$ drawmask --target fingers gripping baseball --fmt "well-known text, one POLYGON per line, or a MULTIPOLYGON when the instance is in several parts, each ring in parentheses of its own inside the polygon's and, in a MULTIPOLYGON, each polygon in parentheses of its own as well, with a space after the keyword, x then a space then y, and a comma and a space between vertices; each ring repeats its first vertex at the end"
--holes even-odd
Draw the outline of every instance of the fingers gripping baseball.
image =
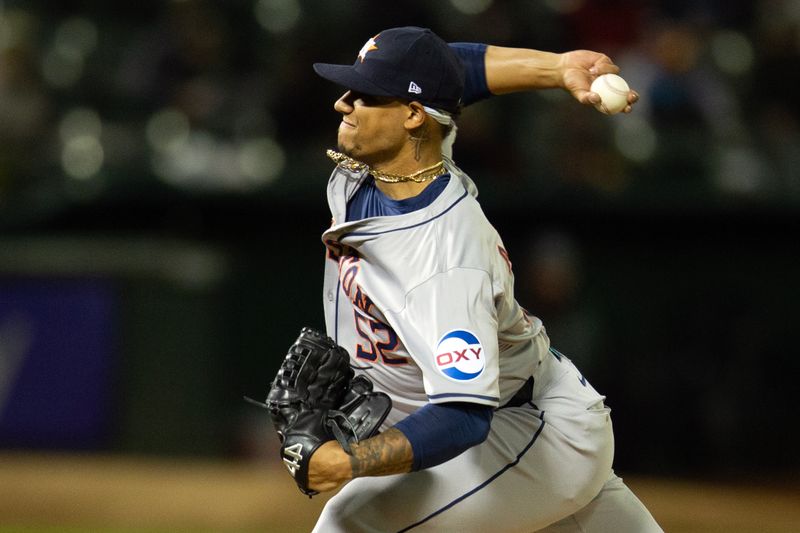
MULTIPOLYGON (((561 60, 562 76, 562 85, 577 100, 582 104, 596 106, 599 110, 602 99, 601 95, 592 90, 592 83, 599 77, 605 74, 618 74, 620 69, 607 55, 597 52, 586 50, 576 50, 562 54, 561 60)), ((622 112, 630 112, 634 104, 638 101, 639 97, 637 91, 630 90, 626 97, 627 104, 622 107, 622 112)))

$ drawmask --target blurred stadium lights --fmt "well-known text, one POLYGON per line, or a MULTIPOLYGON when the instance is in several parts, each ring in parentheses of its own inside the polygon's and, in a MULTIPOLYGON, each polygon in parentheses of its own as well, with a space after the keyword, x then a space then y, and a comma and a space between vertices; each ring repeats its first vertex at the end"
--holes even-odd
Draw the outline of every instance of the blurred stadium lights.
POLYGON ((62 55, 85 57, 95 50, 97 45, 98 37, 98 31, 94 22, 84 17, 73 17, 65 20, 56 29, 54 37, 54 46, 62 55))
POLYGON ((64 171, 69 176, 76 179, 89 179, 96 175, 100 170, 103 163, 104 155, 103 148, 98 138, 90 135, 82 135, 71 138, 64 145, 62 152, 61 160, 64 171))
POLYGON ((86 18, 74 17, 64 20, 55 30, 52 46, 48 50, 43 57, 41 66, 44 79, 53 86, 62 89, 71 87, 79 81, 83 74, 86 57, 95 49, 98 37, 98 31, 94 23, 86 18))
POLYGON ((764 163, 756 150, 746 145, 724 147, 717 156, 716 168, 713 177, 714 183, 721 192, 740 195, 752 195, 763 191, 767 185, 766 181, 767 171, 764 163))
POLYGON ((567 14, 575 12, 583 6, 586 0, 544 0, 544 5, 556 13, 567 14))
POLYGON ((233 142, 218 138, 206 131, 190 131, 185 137, 171 138, 159 147, 152 156, 152 167, 157 176, 168 184, 184 189, 214 192, 247 192, 269 184, 281 175, 285 167, 286 157, 283 149, 276 141, 269 137, 262 137, 233 142))
POLYGON ((302 14, 302 9, 298 0, 258 0, 254 6, 254 13, 257 21, 267 32, 278 34, 285 33, 293 29, 297 24, 302 14))
MULTIPOLYGON (((217 141, 210 133, 203 131, 190 132, 184 141, 176 143, 171 151, 156 153, 153 158, 153 169, 160 178, 166 182, 176 186, 188 188, 204 188, 213 187, 215 181, 220 184, 225 180, 221 175, 217 181, 210 176, 210 170, 213 163, 212 159, 217 155, 222 155, 218 149, 217 141)), ((223 169, 229 169, 229 165, 223 165, 223 169)))
POLYGON ((66 143, 76 137, 85 136, 100 137, 102 130, 102 122, 97 112, 93 109, 81 107, 70 109, 62 118, 59 125, 59 136, 62 142, 66 143))
POLYGON ((54 87, 63 89, 70 87, 76 83, 82 77, 84 62, 82 56, 77 55, 73 55, 57 48, 52 48, 45 53, 42 59, 42 63, 41 67, 44 80, 54 87))
POLYGON ((275 140, 269 137, 262 137, 245 141, 239 146, 238 161, 242 176, 249 179, 252 185, 260 185, 269 183, 279 177, 283 171, 286 163, 286 157, 283 149, 275 140))
POLYGON ((492 4, 494 0, 450 0, 450 4, 459 11, 468 15, 475 15, 485 12, 492 4))
POLYGON ((732 30, 721 30, 716 32, 711 41, 711 53, 715 62, 722 72, 733 75, 742 75, 752 70, 755 56, 752 44, 748 38, 740 32, 732 30))
POLYGON ((81 180, 93 177, 100 171, 104 158, 104 151, 100 139, 102 131, 102 122, 97 112, 87 108, 76 108, 67 112, 61 120, 59 126, 59 136, 62 143, 61 162, 64 172, 70 177, 81 180))
MULTIPOLYGON (((0 212, 4 216, 13 209, 40 218, 43 195, 69 210, 71 200, 92 198, 100 208, 118 201, 156 205, 173 192, 216 194, 266 192, 252 197, 257 201, 282 202, 284 193, 317 195, 317 179, 282 179, 292 161, 293 175, 326 176, 329 169, 323 156, 304 157, 331 142, 330 103, 317 92, 327 89, 309 67, 320 55, 302 35, 311 30, 318 45, 346 58, 354 45, 340 38, 335 22, 347 21, 352 35, 366 35, 404 13, 404 22, 436 26, 443 13, 454 19, 442 25, 452 38, 561 49, 569 45, 606 48, 607 30, 597 25, 595 5, 584 0, 548 0, 536 5, 534 18, 521 17, 519 9, 534 3, 461 0, 384 9, 373 3, 333 3, 292 0, 250 0, 240 3, 172 2, 144 4, 132 19, 92 5, 65 5, 51 11, 45 3, 6 1, 0 15, 0 135, 0 192, 14 198, 0 212)), ((625 35, 613 57, 642 98, 631 115, 611 118, 577 107, 563 90, 484 101, 465 112, 461 120, 460 162, 475 175, 523 187, 524 193, 505 186, 484 197, 488 207, 508 199, 523 207, 545 190, 567 195, 591 192, 593 179, 572 179, 573 166, 542 164, 556 148, 580 140, 620 164, 613 172, 653 178, 624 180, 629 193, 620 201, 633 205, 663 187, 673 188, 677 205, 688 198, 700 205, 714 204, 716 191, 756 191, 758 178, 719 178, 718 170, 743 157, 749 168, 771 168, 764 181, 776 184, 753 194, 761 201, 797 202, 797 118, 788 89, 761 91, 756 75, 780 76, 784 69, 778 49, 792 56, 799 10, 790 3, 759 3, 734 23, 728 20, 731 7, 711 12, 703 25, 687 10, 682 17, 652 8, 625 35), (680 187, 669 175, 686 168, 697 188, 680 187), (533 131, 537 133, 537 159, 525 147, 533 131), (761 159, 754 163, 741 153, 748 149, 761 159), (476 157, 476 146, 495 156, 476 157), (568 127, 553 129, 546 125, 562 122, 568 127), (677 165, 663 166, 661 156, 677 165)))
POLYGON ((651 159, 655 153, 658 143, 658 138, 656 132, 647 119, 639 115, 632 115, 624 117, 622 120, 614 120, 614 144, 616 148, 623 156, 632 161, 638 163, 642 163, 651 159))
POLYGON ((145 132, 148 145, 158 153, 164 153, 168 155, 177 152, 183 144, 185 144, 189 136, 190 130, 190 126, 188 118, 185 113, 176 108, 170 107, 159 110, 155 113, 147 120, 145 132))

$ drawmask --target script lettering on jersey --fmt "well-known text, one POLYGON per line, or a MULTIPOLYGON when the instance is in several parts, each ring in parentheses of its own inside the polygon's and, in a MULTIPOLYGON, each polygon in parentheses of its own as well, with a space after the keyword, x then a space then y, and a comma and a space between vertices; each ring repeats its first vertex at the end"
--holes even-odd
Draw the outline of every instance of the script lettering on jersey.
POLYGON ((380 361, 387 365, 402 365, 408 363, 408 358, 394 354, 400 345, 399 338, 393 329, 377 317, 377 308, 372 300, 357 281, 361 268, 361 258, 355 253, 339 256, 339 276, 341 288, 348 300, 353 304, 354 312, 354 325, 359 336, 365 342, 356 344, 355 357, 373 362, 380 361))
POLYGON ((361 310, 372 318, 375 318, 373 312, 374 304, 370 298, 356 281, 357 276, 360 270, 361 259, 355 255, 348 255, 340 257, 339 264, 339 274, 342 290, 354 306, 361 310))
POLYGON ((356 251, 351 247, 341 243, 333 239, 326 239, 324 243, 326 247, 326 258, 339 263, 340 258, 344 256, 357 255, 356 251))
POLYGON ((508 268, 510 274, 512 271, 512 263, 508 254, 507 250, 502 247, 498 245, 497 247, 500 254, 506 263, 508 268))

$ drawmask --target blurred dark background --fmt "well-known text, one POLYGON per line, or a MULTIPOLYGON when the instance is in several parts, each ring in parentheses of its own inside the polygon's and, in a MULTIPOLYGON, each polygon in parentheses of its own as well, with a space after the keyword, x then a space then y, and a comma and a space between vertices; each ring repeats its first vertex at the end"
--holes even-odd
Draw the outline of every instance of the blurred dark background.
POLYGON ((799 369, 795 320, 800 291, 796 241, 800 224, 800 8, 792 1, 456 0, 394 2, 291 0, 52 2, 0 2, 0 448, 235 458, 260 457, 275 444, 264 413, 243 402, 242 395, 262 398, 285 350, 303 325, 321 326, 322 231, 330 224, 324 191, 331 165, 323 151, 334 143, 338 119, 331 106, 340 91, 312 74, 312 61, 350 63, 365 40, 383 28, 411 24, 431 27, 445 39, 563 51, 585 47, 609 53, 642 99, 631 115, 607 117, 557 91, 503 96, 467 108, 461 119, 455 159, 477 182, 484 208, 504 238, 514 264, 520 303, 544 320, 555 346, 573 358, 614 409, 619 471, 676 476, 792 478, 800 472, 794 393, 799 369))

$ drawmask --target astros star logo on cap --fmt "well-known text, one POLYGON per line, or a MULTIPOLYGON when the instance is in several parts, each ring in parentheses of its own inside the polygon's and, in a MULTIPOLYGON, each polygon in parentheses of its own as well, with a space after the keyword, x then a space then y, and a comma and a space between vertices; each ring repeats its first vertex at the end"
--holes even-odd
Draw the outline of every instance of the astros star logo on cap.
POLYGON ((360 59, 363 64, 366 55, 369 51, 378 49, 375 39, 380 35, 378 34, 368 40, 361 49, 358 54, 358 58, 360 59))

